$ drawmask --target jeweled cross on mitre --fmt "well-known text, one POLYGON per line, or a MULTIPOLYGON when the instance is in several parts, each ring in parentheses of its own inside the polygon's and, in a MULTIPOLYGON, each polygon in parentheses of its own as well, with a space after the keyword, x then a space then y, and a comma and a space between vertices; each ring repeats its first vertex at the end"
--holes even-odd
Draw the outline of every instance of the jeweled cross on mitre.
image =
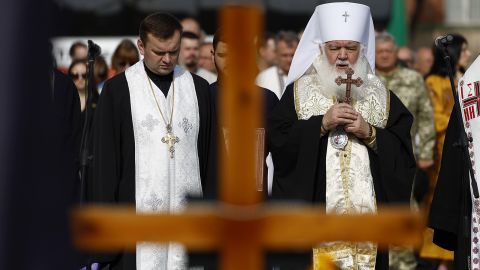
POLYGON ((345 22, 347 22, 347 19, 350 15, 349 16, 346 10, 345 12, 342 16, 345 18, 345 22))

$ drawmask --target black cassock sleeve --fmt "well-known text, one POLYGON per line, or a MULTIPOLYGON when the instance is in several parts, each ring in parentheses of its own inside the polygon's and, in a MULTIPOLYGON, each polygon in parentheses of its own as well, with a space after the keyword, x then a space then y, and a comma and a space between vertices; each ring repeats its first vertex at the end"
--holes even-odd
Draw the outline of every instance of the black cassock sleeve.
POLYGON ((409 203, 412 189, 413 181, 416 169, 416 162, 413 154, 411 137, 410 132, 413 120, 413 116, 393 92, 390 91, 390 107, 388 120, 385 129, 377 128, 377 149, 376 153, 369 148, 370 164, 376 192, 377 200, 386 203, 409 203))
POLYGON ((192 74, 194 81, 198 102, 200 118, 200 123, 198 141, 198 152, 200 167, 200 175, 202 183, 203 194, 203 198, 208 199, 216 199, 218 194, 217 189, 217 138, 216 134, 217 126, 215 111, 214 97, 212 96, 208 82, 202 78, 194 74, 192 74))
POLYGON ((455 104, 448 126, 444 143, 441 166, 433 198, 429 215, 429 225, 434 231, 434 243, 448 250, 456 250, 458 238, 466 228, 461 225, 469 225, 470 221, 465 221, 461 218, 470 211, 468 210, 470 195, 468 173, 468 168, 463 155, 461 147, 458 146, 458 141, 460 137, 462 126, 453 113, 459 108, 455 104))
POLYGON ((320 132, 323 116, 314 116, 307 120, 298 120, 297 114, 295 110, 293 84, 290 84, 286 89, 280 101, 273 111, 268 121, 268 141, 274 164, 274 179, 272 189, 272 197, 275 199, 286 199, 301 200, 309 202, 314 202, 315 191, 314 187, 317 168, 318 164, 323 165, 316 162, 319 154, 320 140, 320 132))
POLYGON ((71 179, 72 189, 67 191, 71 196, 72 202, 77 203, 78 194, 78 172, 79 166, 78 157, 80 145, 81 126, 80 117, 80 102, 78 92, 76 87, 72 80, 61 72, 54 70, 54 87, 53 92, 54 112, 60 128, 58 130, 62 132, 61 137, 61 149, 63 149, 68 156, 64 162, 67 162, 69 167, 68 171, 71 172, 71 179))
MULTIPOLYGON (((309 202, 325 202, 325 169, 328 165, 326 159, 326 152, 328 140, 328 136, 319 137, 323 115, 314 116, 306 120, 299 120, 295 111, 293 85, 289 85, 269 120, 269 140, 275 168, 272 195, 273 199, 288 199, 301 200, 309 202)), ((410 132, 413 119, 410 113, 394 94, 390 92, 390 112, 388 121, 385 129, 377 128, 377 153, 369 149, 370 163, 377 199, 382 202, 396 203, 409 201, 415 169, 415 162, 412 150, 410 132)))
MULTIPOLYGON (((87 201, 94 203, 99 203, 116 204, 120 203, 134 205, 135 203, 135 159, 133 126, 131 116, 130 102, 127 82, 124 72, 107 81, 104 85, 94 117, 93 130, 93 150, 94 154, 93 165, 93 177, 87 181, 87 201)), ((90 263, 97 262, 102 264, 115 262, 119 267, 114 269, 127 269, 135 265, 135 254, 124 254, 119 250, 116 252, 100 254, 101 253, 91 254, 90 263)))
POLYGON ((135 203, 135 157, 133 127, 131 115, 130 101, 127 83, 124 72, 108 81, 104 84, 95 115, 93 130, 94 155, 93 168, 93 179, 91 179, 89 187, 90 200, 97 203, 135 203))

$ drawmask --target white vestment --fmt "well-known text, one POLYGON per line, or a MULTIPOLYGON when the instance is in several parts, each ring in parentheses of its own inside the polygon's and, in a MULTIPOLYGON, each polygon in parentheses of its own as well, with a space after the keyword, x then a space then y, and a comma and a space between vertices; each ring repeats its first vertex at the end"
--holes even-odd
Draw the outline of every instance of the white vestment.
POLYGON ((206 80, 209 84, 211 84, 217 80, 217 75, 214 73, 207 70, 203 68, 198 68, 196 75, 197 75, 201 77, 206 80))
MULTIPOLYGON (((333 132, 330 132, 327 147, 326 159, 328 163, 326 167, 326 213, 331 214, 356 214, 375 213, 377 209, 376 200, 367 147, 355 137, 350 135, 348 143, 343 150, 336 149, 329 143, 333 132)), ((313 116, 325 114, 329 108, 338 102, 335 97, 325 95, 324 87, 318 77, 322 75, 318 58, 304 75, 294 82, 295 107, 299 119, 308 119, 313 116)), ((362 91, 362 97, 358 100, 353 100, 352 105, 356 111, 360 113, 367 122, 378 128, 384 128, 387 124, 389 109, 389 92, 375 75, 369 73, 363 81, 362 89, 357 90, 352 85, 352 91, 362 91)), ((342 270, 351 269, 375 269, 376 253, 376 245, 372 243, 361 243, 332 242, 319 244, 314 250, 314 256, 321 254, 328 254, 342 270)))
POLYGON ((277 95, 280 100, 287 85, 285 85, 287 79, 287 75, 282 73, 280 69, 276 65, 266 69, 261 72, 257 75, 256 82, 257 85, 272 91, 277 95))
MULTIPOLYGON (((131 112, 134 132, 135 150, 135 196, 137 213, 168 212, 178 212, 186 206, 186 194, 198 195, 202 195, 197 144, 200 120, 197 97, 193 80, 191 74, 180 67, 175 68, 172 83, 166 98, 162 92, 154 83, 149 84, 143 61, 139 61, 138 63, 126 70, 125 74, 130 92, 131 112), (155 97, 166 121, 170 119, 173 105, 172 127, 174 135, 180 139, 175 145, 174 157, 171 158, 167 144, 161 141, 167 132, 165 123, 157 106, 155 97)), ((162 245, 146 243, 138 243, 136 251, 137 265, 137 270, 180 269, 187 269, 187 260, 185 250, 181 245, 172 243, 162 245)))

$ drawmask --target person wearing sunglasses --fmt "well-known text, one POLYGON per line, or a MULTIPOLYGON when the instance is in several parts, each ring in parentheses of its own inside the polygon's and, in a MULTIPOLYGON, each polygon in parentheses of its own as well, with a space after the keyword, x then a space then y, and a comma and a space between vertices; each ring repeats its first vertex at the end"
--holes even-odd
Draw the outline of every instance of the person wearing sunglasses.
POLYGON ((86 95, 85 91, 86 87, 86 75, 87 65, 85 61, 83 60, 74 60, 71 64, 68 70, 68 73, 71 78, 74 82, 78 92, 80 99, 81 111, 83 112, 85 108, 86 95))

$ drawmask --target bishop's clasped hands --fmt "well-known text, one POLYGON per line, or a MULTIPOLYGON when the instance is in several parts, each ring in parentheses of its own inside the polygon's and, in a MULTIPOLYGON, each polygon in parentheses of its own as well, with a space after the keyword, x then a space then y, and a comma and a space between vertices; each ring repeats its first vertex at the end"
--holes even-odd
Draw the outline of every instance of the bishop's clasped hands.
POLYGON ((332 106, 325 114, 322 121, 322 128, 327 132, 335 129, 340 126, 343 126, 345 131, 354 135, 360 139, 368 139, 372 134, 372 128, 363 118, 361 114, 354 110, 352 106, 346 103, 340 103, 332 106))

